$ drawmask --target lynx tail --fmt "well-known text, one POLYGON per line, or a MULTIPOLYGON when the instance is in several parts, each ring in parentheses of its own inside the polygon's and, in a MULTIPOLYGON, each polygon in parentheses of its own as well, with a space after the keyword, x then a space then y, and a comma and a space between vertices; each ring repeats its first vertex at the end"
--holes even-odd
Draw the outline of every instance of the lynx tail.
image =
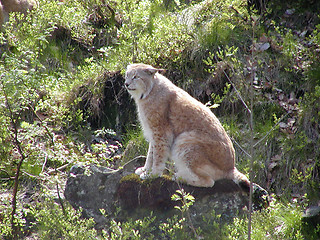
POLYGON ((235 168, 234 169, 229 176, 230 180, 231 179, 240 186, 242 190, 249 193, 250 191, 250 182, 246 176, 240 172, 235 168))

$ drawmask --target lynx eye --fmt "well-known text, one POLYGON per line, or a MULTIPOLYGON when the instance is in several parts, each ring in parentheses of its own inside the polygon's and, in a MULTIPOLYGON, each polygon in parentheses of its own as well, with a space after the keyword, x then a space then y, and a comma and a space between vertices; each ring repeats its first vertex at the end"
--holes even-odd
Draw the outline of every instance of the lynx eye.
POLYGON ((138 80, 140 78, 137 76, 135 76, 131 79, 134 81, 138 80))

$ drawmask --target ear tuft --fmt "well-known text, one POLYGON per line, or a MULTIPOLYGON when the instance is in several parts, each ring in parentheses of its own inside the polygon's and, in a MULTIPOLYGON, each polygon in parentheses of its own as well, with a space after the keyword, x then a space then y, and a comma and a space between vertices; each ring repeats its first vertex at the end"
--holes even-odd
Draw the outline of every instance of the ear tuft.
POLYGON ((151 67, 147 67, 149 68, 144 69, 144 72, 151 76, 155 74, 158 70, 158 69, 151 67))

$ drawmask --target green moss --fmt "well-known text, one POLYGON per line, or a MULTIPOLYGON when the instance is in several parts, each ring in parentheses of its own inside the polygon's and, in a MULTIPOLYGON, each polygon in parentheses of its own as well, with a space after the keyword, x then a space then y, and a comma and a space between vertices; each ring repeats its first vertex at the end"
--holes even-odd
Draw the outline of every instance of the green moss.
POLYGON ((171 176, 169 175, 164 174, 163 176, 162 174, 162 178, 166 181, 173 181, 171 176))
POLYGON ((163 175, 162 177, 154 178, 150 178, 143 180, 136 174, 132 173, 132 174, 127 175, 121 178, 120 183, 121 184, 125 182, 134 182, 138 184, 142 184, 148 187, 152 187, 155 184, 160 184, 162 185, 169 181, 173 181, 171 177, 168 175, 163 175))
POLYGON ((139 184, 143 183, 142 182, 142 181, 138 175, 133 173, 128 175, 127 175, 121 178, 120 183, 120 184, 126 182, 135 182, 139 184))

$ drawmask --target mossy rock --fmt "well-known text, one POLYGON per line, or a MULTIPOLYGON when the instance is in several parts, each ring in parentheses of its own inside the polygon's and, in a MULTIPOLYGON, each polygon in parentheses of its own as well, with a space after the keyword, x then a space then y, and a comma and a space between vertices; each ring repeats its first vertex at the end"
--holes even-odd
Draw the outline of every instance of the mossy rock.
MULTIPOLYGON (((223 194, 236 193, 244 195, 248 198, 249 189, 246 187, 240 186, 231 180, 224 179, 216 181, 215 185, 211 188, 189 186, 184 184, 173 181, 171 177, 166 175, 159 177, 145 180, 141 180, 139 176, 135 174, 130 174, 121 178, 117 191, 117 197, 121 206, 125 209, 134 209, 139 207, 164 210, 173 208, 177 203, 171 200, 171 196, 176 193, 176 191, 182 188, 187 192, 191 193, 195 198, 204 198, 207 196, 223 194)), ((268 194, 265 190, 255 183, 253 189, 254 192, 253 197, 254 209, 260 209, 264 208, 269 205, 268 194)))
MULTIPOLYGON (((86 167, 81 166, 77 166, 72 167, 66 184, 65 195, 66 199, 70 202, 73 207, 77 208, 81 207, 84 212, 84 216, 94 217, 95 221, 104 224, 105 219, 101 214, 100 209, 104 209, 108 218, 117 218, 118 220, 130 218, 135 219, 146 217, 152 212, 160 219, 165 219, 173 215, 181 213, 174 206, 182 206, 181 201, 172 201, 171 196, 179 190, 184 189, 184 192, 191 194, 195 199, 195 203, 191 206, 190 210, 196 221, 200 220, 205 214, 208 219, 213 211, 220 215, 230 219, 242 213, 247 209, 249 202, 249 196, 247 190, 242 188, 231 180, 218 180, 213 187, 209 188, 201 187, 195 187, 176 182, 169 176, 159 177, 145 180, 141 180, 138 175, 132 173, 136 167, 132 161, 132 166, 127 165, 120 170, 115 171, 108 168, 100 167, 93 165, 89 166, 90 175, 85 174, 86 167)), ((254 201, 255 209, 260 209, 266 206, 264 197, 268 198, 267 192, 257 185, 255 185, 254 192, 254 196, 258 201, 254 201)))

